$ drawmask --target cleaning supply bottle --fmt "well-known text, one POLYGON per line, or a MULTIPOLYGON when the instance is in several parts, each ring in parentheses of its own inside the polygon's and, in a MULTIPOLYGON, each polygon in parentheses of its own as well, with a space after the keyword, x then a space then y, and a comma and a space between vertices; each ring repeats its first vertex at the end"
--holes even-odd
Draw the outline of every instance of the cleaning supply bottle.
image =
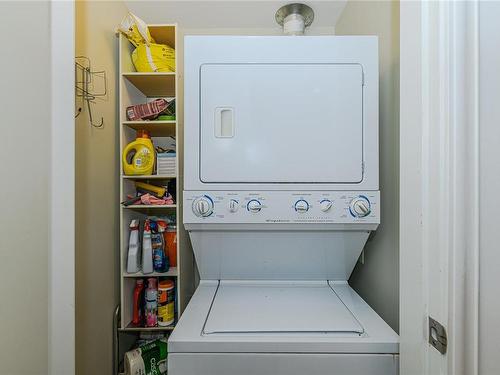
POLYGON ((165 247, 167 251, 169 263, 169 266, 173 267, 177 267, 177 228, 175 222, 168 225, 166 231, 162 234, 164 235, 165 247))
POLYGON ((163 220, 159 219, 156 222, 155 230, 152 230, 152 236, 153 258, 153 267, 155 272, 167 272, 169 269, 169 263, 167 250, 165 244, 163 233, 167 227, 167 223, 163 220))
POLYGON ((139 220, 133 219, 130 224, 129 229, 130 229, 129 240, 128 252, 127 265, 127 273, 136 273, 140 271, 141 267, 140 240, 139 242, 139 220))
POLYGON ((141 325, 142 317, 141 310, 142 310, 141 306, 142 298, 144 287, 144 283, 142 279, 137 279, 136 282, 133 295, 133 315, 132 324, 135 326, 139 326, 141 325))
POLYGON ((151 235, 150 220, 146 218, 144 225, 143 237, 142 246, 142 270, 144 274, 153 273, 153 265, 152 242, 151 235))
POLYGON ((153 232, 151 236, 152 238, 153 260, 153 266, 154 272, 166 272, 168 269, 168 260, 165 253, 164 248, 163 234, 158 232, 153 232))
POLYGON ((159 282, 158 293, 158 306, 157 310, 158 320, 158 326, 168 326, 174 323, 175 317, 175 296, 174 281, 166 279, 168 280, 162 280, 159 282))
POLYGON ((146 316, 146 327, 153 327, 157 326, 157 315, 158 299, 157 278, 148 278, 148 286, 145 293, 145 298, 146 302, 145 306, 146 316))
POLYGON ((125 175, 150 175, 153 173, 155 162, 155 150, 149 134, 146 130, 137 130, 136 140, 130 143, 124 148, 122 156, 123 169, 125 175))

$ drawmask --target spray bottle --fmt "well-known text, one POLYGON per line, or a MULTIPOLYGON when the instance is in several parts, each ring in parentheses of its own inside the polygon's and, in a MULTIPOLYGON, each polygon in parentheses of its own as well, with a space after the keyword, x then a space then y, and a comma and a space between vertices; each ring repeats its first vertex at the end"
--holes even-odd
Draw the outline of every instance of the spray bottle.
POLYGON ((135 220, 131 220, 130 226, 129 243, 128 249, 127 270, 128 273, 136 273, 140 271, 141 267, 140 241, 139 236, 139 220, 133 219, 135 220))
POLYGON ((148 286, 145 293, 145 297, 146 303, 145 307, 146 313, 146 327, 153 327, 157 326, 157 315, 158 299, 157 278, 148 278, 148 286))
POLYGON ((153 273, 153 259, 152 248, 151 231, 150 220, 146 219, 144 226, 143 236, 142 251, 142 269, 144 274, 153 273))
POLYGON ((142 308, 141 304, 142 300, 144 287, 144 283, 142 279, 137 279, 134 291, 133 298, 133 315, 132 324, 135 326, 140 326, 142 321, 142 308))

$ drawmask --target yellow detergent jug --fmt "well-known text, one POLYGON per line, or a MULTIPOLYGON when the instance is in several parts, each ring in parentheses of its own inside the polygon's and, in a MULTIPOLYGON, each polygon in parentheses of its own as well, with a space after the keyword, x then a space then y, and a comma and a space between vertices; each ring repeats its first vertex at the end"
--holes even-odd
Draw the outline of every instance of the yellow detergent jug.
POLYGON ((136 140, 128 144, 123 151, 122 157, 123 169, 125 175, 150 175, 153 173, 155 162, 155 150, 149 134, 146 130, 138 130, 137 133, 136 140))

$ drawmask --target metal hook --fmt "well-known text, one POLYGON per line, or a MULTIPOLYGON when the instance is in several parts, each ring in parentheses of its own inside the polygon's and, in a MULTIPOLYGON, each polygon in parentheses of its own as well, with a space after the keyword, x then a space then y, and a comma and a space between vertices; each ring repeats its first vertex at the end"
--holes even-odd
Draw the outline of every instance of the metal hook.
POLYGON ((95 124, 93 118, 92 114, 91 105, 90 106, 91 101, 89 100, 85 101, 87 102, 89 117, 90 122, 91 126, 98 128, 101 128, 103 125, 104 124, 103 117, 101 117, 101 120, 99 124, 95 124))

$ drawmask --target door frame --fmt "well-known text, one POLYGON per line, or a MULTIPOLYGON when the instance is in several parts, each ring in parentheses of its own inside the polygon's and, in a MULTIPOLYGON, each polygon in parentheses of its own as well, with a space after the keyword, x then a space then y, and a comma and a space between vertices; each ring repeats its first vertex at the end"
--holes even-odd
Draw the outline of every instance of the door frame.
POLYGON ((422 374, 478 375, 479 216, 478 186, 479 182, 478 122, 478 2, 403 2, 400 6, 400 243, 400 371, 401 375, 422 374), (444 356, 428 344, 428 319, 429 315, 446 326, 448 337, 448 352, 444 356))
POLYGON ((48 366, 50 375, 66 375, 75 374, 75 227, 75 157, 74 104, 74 80, 75 22, 74 1, 66 1, 50 0, 51 50, 51 153, 49 238, 49 281, 48 290, 49 294, 48 337, 48 366))

